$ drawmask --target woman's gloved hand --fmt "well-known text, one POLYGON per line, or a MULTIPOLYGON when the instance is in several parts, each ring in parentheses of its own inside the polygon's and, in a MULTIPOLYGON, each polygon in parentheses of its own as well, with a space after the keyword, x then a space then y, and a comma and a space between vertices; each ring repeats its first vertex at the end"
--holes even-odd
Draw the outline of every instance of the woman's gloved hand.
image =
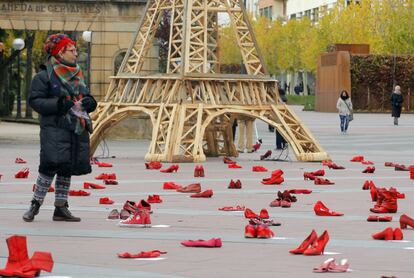
POLYGON ((97 104, 95 100, 91 97, 89 96, 87 96, 83 98, 81 102, 82 108, 88 113, 93 112, 96 108, 97 104))

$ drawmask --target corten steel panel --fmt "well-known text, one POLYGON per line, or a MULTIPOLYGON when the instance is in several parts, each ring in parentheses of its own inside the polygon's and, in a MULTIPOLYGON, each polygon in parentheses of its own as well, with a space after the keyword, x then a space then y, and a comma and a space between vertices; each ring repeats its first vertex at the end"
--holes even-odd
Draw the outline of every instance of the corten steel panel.
POLYGON ((351 93, 350 66, 350 56, 348 51, 338 51, 337 52, 325 53, 320 56, 318 60, 315 103, 315 110, 321 112, 337 112, 336 103, 341 90, 347 90, 350 95, 351 93))
POLYGON ((369 54, 370 52, 370 46, 367 44, 335 44, 335 50, 338 51, 347 51, 351 53, 352 54, 369 54))

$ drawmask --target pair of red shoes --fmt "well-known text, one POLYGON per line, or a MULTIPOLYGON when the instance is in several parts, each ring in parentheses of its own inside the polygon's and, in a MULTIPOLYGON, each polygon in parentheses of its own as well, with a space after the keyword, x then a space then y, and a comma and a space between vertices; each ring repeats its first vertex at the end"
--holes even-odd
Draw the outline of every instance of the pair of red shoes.
POLYGON ((146 169, 153 170, 157 170, 161 169, 162 165, 161 162, 156 161, 152 161, 150 162, 146 162, 145 165, 146 169))
POLYGON ((392 216, 383 216, 373 215, 369 215, 367 219, 368 222, 391 222, 392 220, 392 216))
POLYGON ((295 249, 288 251, 292 254, 314 255, 322 255, 327 244, 329 240, 329 235, 327 230, 324 231, 322 235, 318 237, 316 232, 313 229, 312 231, 306 239, 302 242, 300 246, 295 249))
POLYGON ((0 276, 9 277, 18 277, 31 278, 40 275, 41 270, 51 272, 54 264, 52 256, 50 252, 35 251, 30 259, 28 255, 27 245, 27 241, 26 236, 14 235, 6 239, 6 241, 8 246, 9 254, 5 269, 0 269, 0 276))
POLYGON ((337 212, 329 210, 321 201, 317 201, 314 206, 314 211, 317 216, 342 216, 345 214, 337 212))
POLYGON ((131 201, 128 200, 124 203, 123 208, 131 214, 133 214, 138 211, 142 211, 144 210, 149 212, 150 214, 151 212, 151 207, 150 203, 142 199, 138 203, 131 201))
POLYGON ((99 199, 99 204, 110 205, 114 203, 115 202, 108 197, 103 197, 99 199))
POLYGON ((336 184, 328 179, 320 178, 319 178, 315 177, 314 182, 315 185, 331 185, 336 184))
POLYGON ((178 164, 174 164, 172 165, 166 169, 160 170, 160 172, 164 173, 168 173, 177 172, 179 168, 179 165, 178 164))
POLYGON ((28 178, 29 174, 29 168, 25 168, 19 171, 15 174, 15 178, 28 178))
POLYGON ((268 170, 268 169, 262 166, 253 166, 252 169, 253 172, 267 172, 268 170))
POLYGON ((118 182, 115 180, 109 179, 105 179, 103 180, 105 185, 118 185, 118 182))
POLYGON ((83 190, 69 190, 68 195, 71 196, 90 196, 91 193, 89 192, 87 192, 83 190))
POLYGON ((132 254, 127 252, 117 254, 119 258, 155 258, 160 257, 161 254, 167 254, 167 252, 165 252, 158 250, 153 250, 149 251, 143 251, 136 254, 132 254))
POLYGON ((244 212, 244 214, 245 218, 249 219, 254 218, 265 219, 269 219, 269 215, 267 210, 264 208, 261 210, 259 215, 258 215, 251 210, 250 208, 246 208, 244 212))
POLYGON ((105 189, 106 187, 101 185, 87 182, 83 182, 85 183, 83 185, 84 189, 105 189))
POLYGON ((149 195, 147 199, 147 202, 150 203, 161 203, 163 202, 159 195, 155 195, 155 194, 153 195, 149 195))
POLYGON ((394 229, 391 227, 387 227, 387 228, 380 232, 376 233, 372 235, 372 238, 378 240, 403 240, 403 234, 400 228, 396 228, 394 229))
POLYGON ((201 184, 199 183, 194 183, 187 186, 184 186, 176 189, 177 192, 184 193, 200 193, 201 191, 201 184))
POLYGON ((244 233, 245 238, 261 238, 265 239, 274 237, 275 235, 273 231, 266 225, 253 225, 249 224, 245 226, 245 235, 244 233))
POLYGON ((163 187, 164 190, 176 190, 181 188, 184 186, 175 183, 173 182, 164 182, 163 187))
POLYGON ((375 171, 375 167, 371 167, 369 166, 365 168, 362 172, 363 173, 374 173, 375 171))
POLYGON ((209 240, 200 240, 202 239, 196 240, 186 240, 181 242, 182 245, 188 247, 198 247, 215 248, 219 248, 223 245, 222 244, 221 238, 213 238, 209 240))
POLYGON ((233 160, 228 157, 224 156, 226 157, 223 157, 223 162, 226 164, 236 164, 237 162, 233 160))
POLYGON ((204 167, 201 165, 196 165, 195 168, 194 173, 194 177, 205 177, 204 167))
POLYGON ((234 163, 232 164, 228 164, 228 168, 231 169, 238 169, 242 168, 242 166, 237 164, 238 163, 234 163))
POLYGON ((238 179, 235 181, 231 180, 229 184, 228 189, 240 189, 242 188, 242 184, 240 180, 238 179))
POLYGON ((289 190, 285 190, 283 193, 280 191, 278 191, 277 196, 279 196, 268 205, 271 207, 278 207, 287 208, 291 207, 291 203, 297 201, 297 198, 291 194, 289 190))
POLYGON ((321 169, 316 171, 310 172, 304 172, 304 180, 316 180, 314 179, 318 176, 324 176, 325 174, 325 173, 324 169, 321 169))
POLYGON ((319 266, 314 268, 313 271, 313 272, 318 273, 328 272, 337 273, 347 272, 349 269, 349 264, 347 259, 345 259, 341 260, 340 264, 336 264, 334 258, 330 258, 325 261, 319 266))
POLYGON ((115 173, 103 173, 99 174, 99 175, 95 177, 95 179, 100 180, 116 180, 117 178, 115 173))
MULTIPOLYGON (((51 186, 48 188, 48 192, 55 192, 55 190, 53 186, 51 186)), ((33 184, 32 189, 33 193, 35 191, 36 185, 37 184, 33 184)))
POLYGON ((265 152, 266 153, 260 156, 260 160, 264 160, 271 156, 272 155, 272 151, 270 150, 268 150, 265 152))
POLYGON ((198 193, 196 193, 189 196, 192 198, 211 198, 213 195, 213 191, 212 189, 208 189, 202 192, 198 193))
POLYGON ((232 206, 227 206, 220 208, 218 208, 218 210, 223 211, 243 211, 245 210, 245 206, 242 206, 238 205, 234 207, 232 206))
POLYGON ((114 166, 110 163, 100 162, 95 162, 96 165, 98 165, 98 167, 105 167, 110 168, 108 167, 112 167, 114 166))
POLYGON ((370 187, 375 187, 375 185, 373 181, 371 180, 366 180, 363 185, 362 188, 364 190, 368 190, 372 188, 370 187))
POLYGON ((280 169, 278 169, 272 172, 270 177, 262 179, 261 183, 267 185, 280 184, 284 182, 284 178, 282 176, 284 172, 280 169))
POLYGON ((376 200, 376 205, 375 203, 374 208, 371 208, 370 211, 376 213, 396 213, 398 209, 398 197, 405 197, 404 195, 395 190, 397 189, 391 188, 388 190, 385 188, 379 188, 371 187, 370 191, 372 200, 376 200))
POLYGON ((356 156, 355 156, 349 161, 354 162, 360 162, 364 161, 364 156, 360 155, 356 156))
POLYGON ((26 161, 19 157, 15 159, 15 163, 18 164, 23 164, 28 163, 26 161))

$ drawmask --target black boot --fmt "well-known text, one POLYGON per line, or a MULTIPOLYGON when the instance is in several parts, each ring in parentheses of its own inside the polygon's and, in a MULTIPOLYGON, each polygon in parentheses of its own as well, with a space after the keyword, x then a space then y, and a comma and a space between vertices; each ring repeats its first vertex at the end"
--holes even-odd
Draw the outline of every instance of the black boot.
POLYGON ((76 217, 72 215, 68 208, 69 207, 67 202, 66 201, 63 205, 56 202, 55 203, 55 208, 53 217, 53 221, 58 221, 75 222, 79 222, 82 220, 78 217, 76 217))
POLYGON ((33 199, 32 198, 31 204, 29 210, 24 213, 23 217, 22 217, 24 221, 28 222, 32 222, 33 221, 35 216, 39 213, 39 209, 41 205, 37 200, 33 199))

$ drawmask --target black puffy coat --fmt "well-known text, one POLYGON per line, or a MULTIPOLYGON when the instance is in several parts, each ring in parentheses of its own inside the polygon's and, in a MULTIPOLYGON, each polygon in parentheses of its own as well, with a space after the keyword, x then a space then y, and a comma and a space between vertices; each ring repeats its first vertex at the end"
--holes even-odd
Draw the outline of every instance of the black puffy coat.
POLYGON ((392 111, 392 117, 400 117, 402 106, 403 101, 403 97, 402 94, 400 94, 392 93, 391 97, 392 111))
MULTIPOLYGON (((58 100, 61 95, 61 84, 56 75, 52 74, 51 78, 48 77, 47 71, 44 69, 34 76, 31 85, 29 99, 30 106, 39 114, 40 126, 40 159, 39 172, 52 177, 56 174, 67 177, 74 175, 81 175, 91 173, 91 168, 89 154, 89 133, 85 130, 82 134, 78 135, 74 133, 75 125, 68 122, 63 112, 59 111, 58 100)), ((92 100, 88 113, 96 110, 96 102, 91 95, 84 95, 92 100)))

